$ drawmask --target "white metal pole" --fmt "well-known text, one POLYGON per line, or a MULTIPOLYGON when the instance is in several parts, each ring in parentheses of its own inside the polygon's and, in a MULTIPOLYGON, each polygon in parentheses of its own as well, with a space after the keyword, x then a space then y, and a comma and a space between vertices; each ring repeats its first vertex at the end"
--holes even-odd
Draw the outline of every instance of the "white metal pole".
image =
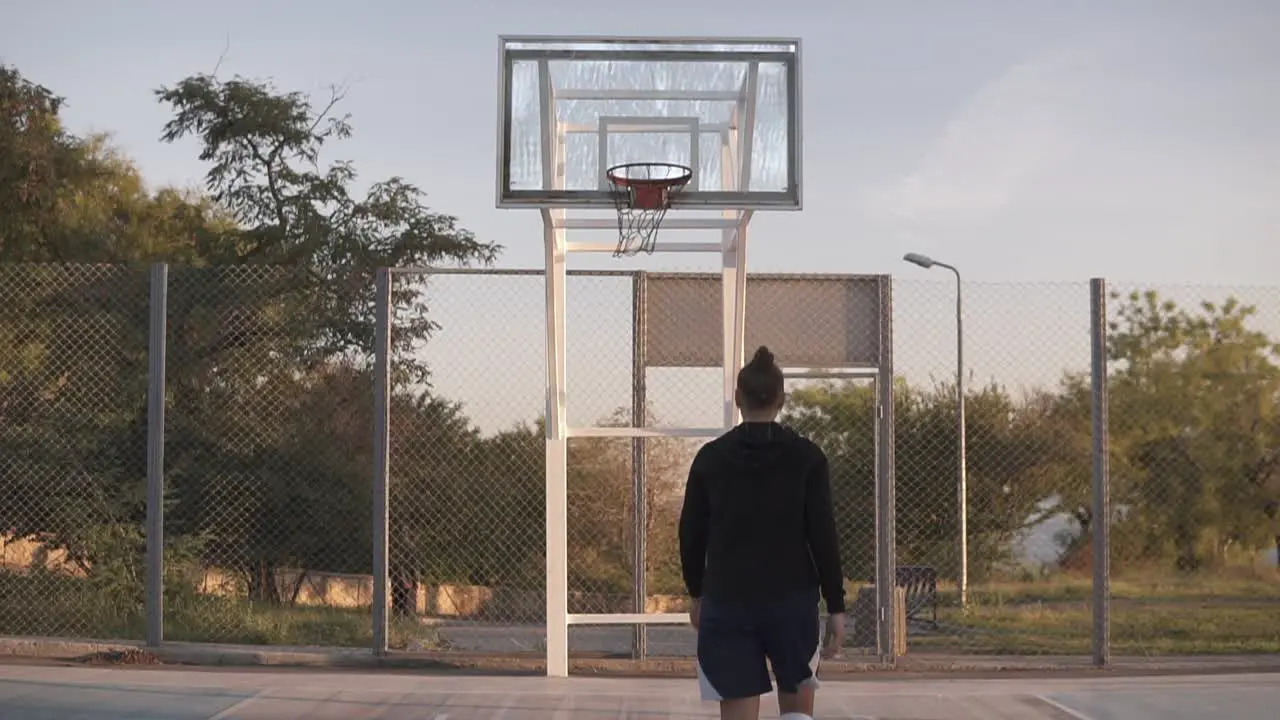
POLYGON ((736 233, 736 257, 739 271, 735 279, 735 299, 734 350, 734 361, 735 383, 737 369, 742 367, 745 363, 746 294, 748 277, 747 268, 747 227, 753 215, 753 211, 744 211, 740 216, 739 224, 736 233))
POLYGON ((734 342, 736 335, 738 274, 742 272, 738 254, 733 242, 734 230, 728 229, 722 231, 722 271, 721 276, 722 304, 723 389, 723 425, 726 431, 733 427, 737 420, 737 411, 734 400, 736 385, 736 375, 734 342))
POLYGON ((567 677, 569 673, 568 631, 567 450, 565 380, 566 359, 565 312, 566 284, 566 255, 564 251, 563 231, 555 228, 552 219, 553 210, 543 210, 546 277, 547 385, 546 414, 546 603, 546 638, 547 676, 552 677, 567 677))

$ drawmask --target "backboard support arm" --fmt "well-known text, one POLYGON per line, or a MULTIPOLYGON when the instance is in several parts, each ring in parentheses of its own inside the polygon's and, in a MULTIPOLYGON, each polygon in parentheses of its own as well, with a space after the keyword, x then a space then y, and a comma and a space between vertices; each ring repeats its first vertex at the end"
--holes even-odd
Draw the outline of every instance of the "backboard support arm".
MULTIPOLYGON (((568 398, 566 390, 567 341, 565 325, 567 258, 571 252, 613 252, 614 243, 567 243, 564 209, 546 209, 541 212, 545 247, 547 344, 546 349, 547 382, 546 431, 546 544, 547 676, 567 678, 569 670, 568 631, 570 624, 592 624, 591 616, 568 613, 568 557, 567 510, 568 490, 567 441, 570 434, 591 435, 591 428, 571 432, 567 416, 568 398)), ((745 238, 752 211, 733 213, 734 226, 722 228, 721 242, 691 243, 658 243, 654 252, 718 252, 722 260, 722 326, 724 330, 724 422, 722 432, 738 422, 734 398, 737 369, 742 366, 745 331, 746 274, 745 238)), ((706 436, 713 429, 695 428, 650 429, 642 428, 610 428, 611 437, 681 436, 706 436)), ((637 614, 624 616, 600 616, 599 623, 671 624, 682 616, 637 614)))

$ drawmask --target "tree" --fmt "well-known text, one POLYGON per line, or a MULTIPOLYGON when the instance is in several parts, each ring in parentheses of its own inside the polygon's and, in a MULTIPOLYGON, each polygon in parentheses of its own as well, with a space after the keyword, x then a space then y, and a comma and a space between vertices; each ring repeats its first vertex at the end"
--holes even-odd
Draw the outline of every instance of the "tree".
MULTIPOLYGON (((261 382, 288 382, 290 376, 344 358, 371 358, 374 332, 374 272, 380 267, 493 261, 499 247, 478 241, 451 216, 432 211, 423 202, 423 192, 399 177, 376 182, 362 198, 353 193, 356 171, 349 162, 322 163, 321 152, 328 143, 351 136, 349 118, 332 115, 340 95, 317 108, 301 93, 279 92, 267 83, 198 75, 157 91, 157 97, 174 111, 161 136, 168 143, 195 136, 201 147, 200 158, 210 164, 205 184, 210 200, 229 214, 236 226, 230 231, 197 235, 191 243, 203 264, 244 268, 239 270, 193 271, 171 285, 170 322, 177 340, 169 375, 177 406, 188 416, 174 424, 183 431, 169 436, 190 468, 226 468, 221 477, 238 477, 258 491, 228 489, 227 494, 287 500, 287 478, 257 472, 259 458, 271 450, 289 423, 262 393, 261 382), (224 396, 216 404, 206 402, 212 389, 224 396)), ((427 368, 407 350, 424 341, 435 326, 427 319, 419 287, 401 282, 395 292, 397 373, 408 380, 425 380, 427 368)), ((208 502, 201 490, 210 480, 197 471, 173 491, 178 505, 208 502)), ((246 568, 251 576, 271 574, 261 563, 284 559, 245 549, 235 554, 237 564, 258 558, 258 568, 246 568)), ((424 399, 418 413, 436 407, 424 399)), ((258 518, 272 515, 257 505, 258 518)), ((446 428, 457 420, 441 415, 446 428)), ((298 508, 276 508, 277 512, 298 512, 298 508)), ((277 539, 259 538, 259 546, 277 539)))
MULTIPOLYGON (((634 443, 630 439, 584 438, 570 441, 568 468, 569 575, 571 588, 588 593, 626 597, 632 592, 635 545, 634 443)), ((645 438, 642 443, 645 455, 645 493, 646 581, 648 592, 684 592, 679 569, 677 523, 688 467, 697 448, 678 438, 645 438)), ((630 408, 619 409, 600 424, 615 427, 630 425, 630 408)), ((582 612, 607 612, 608 608, 592 606, 582 612)), ((650 416, 649 425, 660 424, 650 416)))
MULTIPOLYGON (((966 399, 968 454, 968 520, 970 573, 979 578, 1000 569, 1011 560, 1015 538, 1044 517, 1043 503, 1050 495, 1054 438, 1043 429, 1037 405, 1016 402, 995 385, 970 391, 966 399)), ((959 509, 955 489, 956 468, 955 387, 941 384, 924 391, 899 381, 895 391, 895 434, 898 562, 904 564, 955 565, 959 509)), ((827 454, 846 571, 852 578, 869 579, 874 575, 875 462, 875 398, 870 386, 849 381, 819 383, 792 392, 785 420, 819 444, 827 454)))
MULTIPOLYGON (((332 533, 369 514, 349 512, 360 500, 368 431, 354 431, 370 410, 354 398, 366 395, 373 330, 373 272, 380 266, 491 262, 499 248, 478 241, 449 216, 429 210, 417 188, 396 177, 376 184, 360 198, 350 190, 356 173, 349 163, 320 164, 320 147, 351 132, 346 118, 330 117, 335 101, 317 110, 299 93, 279 93, 266 84, 195 76, 157 93, 175 112, 163 135, 169 142, 194 135, 211 165, 206 194, 148 189, 139 173, 101 137, 78 138, 64 131, 57 115, 62 100, 7 67, 0 71, 0 261, 72 263, 63 267, 3 267, 0 339, 8 350, 0 357, 0 434, 7 451, 0 463, 0 515, 7 529, 67 548, 86 566, 101 565, 92 546, 101 526, 141 526, 146 459, 147 285, 145 271, 74 264, 170 261, 169 324, 168 531, 205 539, 206 559, 240 571, 257 599, 281 599, 272 579, 280 566, 344 570, 365 565, 368 532, 332 533)), ((405 350, 425 340, 432 328, 417 289, 397 285, 397 380, 423 380, 427 369, 405 350)))
POLYGON ((1222 303, 1202 302, 1198 313, 1190 312, 1150 291, 1125 297, 1109 332, 1108 353, 1114 365, 1111 381, 1113 472, 1117 505, 1125 509, 1115 532, 1121 551, 1153 559, 1171 557, 1178 569, 1189 570, 1220 564, 1232 545, 1254 549, 1274 540, 1270 515, 1277 500, 1274 481, 1280 462, 1280 364, 1280 350, 1262 333, 1247 327, 1257 310, 1230 297, 1222 303))
MULTIPOLYGON (((169 143, 195 135, 201 146, 200 159, 212 164, 206 175, 206 188, 213 200, 231 213, 241 228, 230 240, 204 248, 208 262, 216 264, 274 264, 307 268, 298 291, 310 295, 321 314, 307 341, 321 358, 373 347, 373 273, 378 267, 432 266, 444 263, 491 263, 501 247, 478 241, 471 232, 459 227, 455 217, 428 209, 421 190, 398 176, 374 183, 361 199, 351 189, 357 175, 351 163, 339 160, 322 167, 321 153, 328 143, 351 136, 349 117, 333 115, 342 95, 336 93, 318 109, 302 93, 278 91, 269 84, 237 78, 223 82, 210 75, 195 75, 156 92, 160 100, 171 107, 175 116, 164 126, 163 139, 169 143)), ((435 325, 426 318, 422 288, 409 282, 396 285, 397 327, 393 337, 397 350, 406 351, 427 338, 435 325)), ((401 366, 419 380, 426 378, 426 368, 414 357, 403 354, 401 366)))
POLYGON ((47 88, 26 79, 14 68, 0 64, 0 259, 8 261, 36 261, 56 258, 62 247, 60 240, 64 227, 61 210, 65 202, 97 174, 86 142, 66 133, 58 115, 64 101, 47 88))

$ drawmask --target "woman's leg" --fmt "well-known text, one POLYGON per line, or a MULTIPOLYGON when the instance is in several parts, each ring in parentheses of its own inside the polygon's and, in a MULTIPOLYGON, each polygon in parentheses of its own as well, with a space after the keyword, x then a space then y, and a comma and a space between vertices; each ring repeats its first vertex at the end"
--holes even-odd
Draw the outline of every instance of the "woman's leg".
POLYGON ((820 654, 820 628, 817 592, 811 591, 798 594, 780 603, 764 627, 763 638, 767 656, 777 682, 779 714, 796 713, 813 716, 815 692, 819 684, 816 676, 820 654))
POLYGON ((795 693, 778 692, 779 715, 785 715, 789 713, 799 713, 805 716, 812 716, 814 711, 815 686, 806 682, 800 686, 795 693))
POLYGON ((721 701, 720 705, 720 714, 721 720, 758 720, 760 707, 760 696, 721 701))
POLYGON ((760 697, 773 689, 763 645, 760 638, 754 613, 749 609, 730 605, 724 606, 704 597, 702 601, 698 628, 697 671, 702 699, 719 703, 721 718, 727 720, 757 720, 759 715, 760 697))

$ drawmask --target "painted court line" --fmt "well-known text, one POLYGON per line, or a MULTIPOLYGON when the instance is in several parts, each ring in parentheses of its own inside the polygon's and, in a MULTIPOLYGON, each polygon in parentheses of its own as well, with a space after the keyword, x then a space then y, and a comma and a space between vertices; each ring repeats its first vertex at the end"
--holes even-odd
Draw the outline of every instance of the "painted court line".
POLYGON ((256 700, 260 698, 263 693, 259 692, 251 696, 243 699, 228 707, 222 711, 210 717, 209 720, 223 720, 234 716, 234 714, 246 708, 256 700))
POLYGON ((1078 720, 1093 720, 1095 719, 1058 701, 1043 695, 1036 695, 1037 699, 1078 720))

